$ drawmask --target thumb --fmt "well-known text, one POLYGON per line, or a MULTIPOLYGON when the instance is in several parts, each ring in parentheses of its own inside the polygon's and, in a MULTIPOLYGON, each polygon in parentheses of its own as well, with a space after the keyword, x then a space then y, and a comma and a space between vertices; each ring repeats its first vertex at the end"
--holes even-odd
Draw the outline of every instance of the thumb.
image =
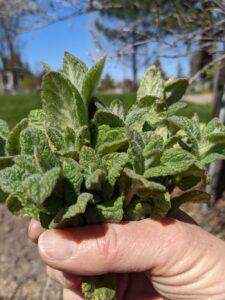
POLYGON ((152 275, 158 275, 165 270, 166 266, 176 264, 177 261, 181 261, 184 256, 188 254, 192 261, 204 250, 199 247, 199 231, 204 232, 195 225, 184 223, 171 218, 166 218, 160 221, 155 221, 148 219, 136 222, 126 222, 117 224, 113 223, 102 224, 64 230, 49 230, 41 234, 38 242, 40 255, 46 264, 53 268, 58 269, 64 272, 79 275, 96 275, 106 273, 140 272, 150 270, 152 275), (199 252, 195 255, 197 249, 199 252))

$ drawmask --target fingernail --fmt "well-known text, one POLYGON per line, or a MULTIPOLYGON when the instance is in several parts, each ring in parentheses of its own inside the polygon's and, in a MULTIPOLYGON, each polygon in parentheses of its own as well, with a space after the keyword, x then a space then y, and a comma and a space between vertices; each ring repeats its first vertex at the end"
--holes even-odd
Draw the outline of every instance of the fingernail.
POLYGON ((60 261, 69 259, 72 255, 73 249, 73 243, 60 236, 55 230, 48 230, 41 235, 38 242, 39 250, 41 256, 49 260, 58 260, 60 261))

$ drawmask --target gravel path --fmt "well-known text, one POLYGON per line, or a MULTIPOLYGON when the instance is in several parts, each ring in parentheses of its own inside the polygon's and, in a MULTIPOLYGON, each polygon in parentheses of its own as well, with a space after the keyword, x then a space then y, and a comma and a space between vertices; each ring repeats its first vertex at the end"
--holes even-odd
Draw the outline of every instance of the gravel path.
POLYGON ((213 94, 202 94, 200 95, 188 95, 183 98, 184 101, 185 99, 185 101, 197 104, 205 104, 212 103, 213 101, 213 94))

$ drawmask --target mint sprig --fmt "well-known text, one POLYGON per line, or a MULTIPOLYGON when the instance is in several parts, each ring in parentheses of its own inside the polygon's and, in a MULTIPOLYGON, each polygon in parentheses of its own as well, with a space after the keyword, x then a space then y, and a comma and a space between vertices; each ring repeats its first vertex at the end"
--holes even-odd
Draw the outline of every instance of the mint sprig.
MULTIPOLYGON (((122 220, 137 221, 145 218, 160 219, 175 211, 184 202, 207 202, 210 196, 206 193, 196 189, 197 183, 208 181, 207 165, 216 160, 225 159, 225 128, 218 119, 214 119, 207 124, 201 124, 196 116, 191 119, 177 115, 187 104, 179 101, 186 91, 188 84, 188 80, 171 78, 165 81, 159 71, 153 66, 148 69, 141 82, 137 94, 137 100, 127 113, 121 100, 115 99, 108 107, 94 96, 105 62, 105 57, 89 70, 83 62, 66 52, 64 58, 62 73, 49 70, 43 79, 41 96, 42 100, 42 109, 34 110, 11 130, 4 120, 0 120, 0 198, 12 213, 21 216, 29 216, 39 220, 44 228, 63 228, 110 221, 117 222, 122 220), (173 197, 173 191, 178 188, 182 191, 179 196, 173 197)), ((83 279, 82 289, 88 300, 113 300, 116 293, 113 277, 107 275, 83 279)))

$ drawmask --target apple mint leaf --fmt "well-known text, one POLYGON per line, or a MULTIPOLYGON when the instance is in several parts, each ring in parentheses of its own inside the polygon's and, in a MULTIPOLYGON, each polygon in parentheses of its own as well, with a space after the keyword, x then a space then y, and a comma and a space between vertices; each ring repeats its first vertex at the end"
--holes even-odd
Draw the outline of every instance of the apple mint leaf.
POLYGON ((158 195, 160 195, 166 191, 166 188, 162 185, 160 184, 146 179, 142 176, 137 174, 129 168, 126 168, 122 170, 121 179, 119 183, 121 192, 125 195, 125 205, 128 205, 132 200, 136 196, 143 200, 146 199, 153 198, 158 195))
POLYGON ((31 110, 28 117, 28 126, 30 127, 34 127, 38 129, 43 130, 48 126, 48 123, 46 115, 43 109, 34 109, 36 110, 31 110))
POLYGON ((87 125, 87 111, 84 103, 79 92, 67 78, 60 73, 56 72, 50 72, 45 75, 43 80, 42 87, 42 98, 43 108, 46 115, 49 121, 56 126, 59 126, 63 131, 67 127, 71 128, 75 131, 80 126, 87 125))
MULTIPOLYGON (((38 165, 36 160, 33 155, 19 155, 15 157, 14 156, 14 161, 16 166, 27 172, 27 174, 33 174, 38 173, 38 165)), ((40 173, 41 175, 41 172, 40 173)))
POLYGON ((94 122, 98 125, 106 124, 112 127, 123 127, 124 125, 124 123, 122 119, 117 115, 107 110, 98 110, 95 115, 94 122))
POLYGON ((54 218, 50 224, 49 228, 58 228, 76 226, 83 224, 83 220, 82 217, 86 210, 88 203, 91 203, 93 200, 93 195, 89 193, 81 193, 78 197, 76 203, 68 207, 65 207, 60 210, 59 211, 54 218))
POLYGON ((16 165, 12 165, 14 166, 8 167, 0 171, 0 188, 2 191, 15 197, 23 204, 26 204, 27 200, 27 197, 25 192, 22 186, 22 182, 30 175, 30 173, 24 169, 16 165))
POLYGON ((115 299, 116 292, 115 291, 115 283, 113 277, 110 275, 101 275, 103 276, 85 277, 83 278, 82 285, 81 284, 82 291, 85 297, 90 300, 111 300, 115 299))
POLYGON ((172 198, 171 201, 171 208, 169 213, 171 213, 177 210, 182 204, 187 202, 202 203, 206 203, 210 200, 210 196, 209 194, 202 191, 198 191, 196 190, 194 191, 190 191, 183 194, 177 197, 172 198))
POLYGON ((102 159, 104 166, 106 169, 108 173, 108 175, 107 177, 111 186, 114 186, 116 182, 116 181, 120 175, 121 172, 128 162, 129 161, 129 157, 127 153, 109 153, 111 154, 104 155, 102 159))
POLYGON ((124 196, 120 196, 120 197, 110 199, 103 202, 94 206, 89 206, 86 213, 86 219, 88 224, 94 224, 109 221, 121 221, 123 218, 123 206, 124 196))
POLYGON ((39 205, 43 203, 46 199, 46 198, 50 196, 56 184, 60 174, 60 168, 56 167, 48 171, 43 175, 35 174, 31 175, 24 180, 22 184, 24 190, 26 194, 28 199, 29 199, 33 202, 39 205))
POLYGON ((6 149, 9 155, 13 156, 14 155, 18 155, 20 152, 20 134, 22 130, 26 128, 28 124, 28 120, 26 119, 22 119, 10 132, 8 135, 8 137, 6 145, 6 149))
POLYGON ((216 153, 211 153, 209 154, 202 159, 201 162, 204 165, 208 165, 215 161, 220 160, 225 160, 225 152, 224 154, 216 153))
POLYGON ((89 190, 101 192, 102 188, 103 190, 103 185, 106 180, 106 173, 105 171, 101 169, 96 169, 86 180, 86 184, 85 184, 87 189, 89 190))
POLYGON ((143 103, 141 104, 145 106, 149 106, 154 103, 155 99, 164 99, 164 81, 160 72, 155 66, 151 66, 146 72, 142 80, 141 79, 140 85, 137 92, 137 101, 143 103))
POLYGON ((153 204, 149 201, 140 201, 140 199, 136 198, 138 199, 134 199, 125 209, 124 216, 125 220, 130 221, 137 221, 142 220, 151 216, 153 208, 153 204))
POLYGON ((149 136, 149 137, 148 141, 143 150, 143 156, 145 160, 145 169, 147 169, 154 166, 159 164, 161 156, 162 156, 164 148, 164 142, 162 137, 153 133, 149 136))
POLYGON ((5 148, 6 140, 3 136, 0 135, 0 157, 3 156, 7 155, 6 154, 5 148))
POLYGON ((163 176, 174 175, 179 173, 185 171, 195 163, 196 159, 192 154, 182 149, 177 148, 173 148, 165 151, 162 156, 160 161, 160 165, 156 167, 154 167, 147 169, 144 173, 144 177, 147 178, 163 176))
POLYGON ((138 174, 143 174, 144 168, 144 158, 143 156, 144 142, 140 133, 132 129, 127 127, 127 135, 133 157, 133 161, 135 172, 138 174))
POLYGON ((124 120, 125 116, 125 109, 122 101, 118 99, 113 100, 110 104, 109 109, 113 114, 118 116, 121 120, 124 120))
POLYGON ((167 119, 169 122, 170 123, 174 125, 180 129, 184 130, 187 135, 188 138, 192 144, 191 151, 194 154, 198 156, 199 150, 198 144, 201 138, 201 134, 200 129, 194 120, 191 120, 186 117, 184 117, 172 116, 167 119))
POLYGON ((85 75, 85 76, 82 88, 82 95, 87 108, 88 108, 92 97, 96 89, 100 79, 100 77, 102 73, 106 58, 107 57, 104 57, 96 63, 91 69, 89 69, 85 75))
POLYGON ((82 91, 82 88, 85 77, 86 74, 88 70, 85 64, 80 60, 69 53, 67 52, 64 53, 63 68, 63 72, 64 74, 76 88, 79 92, 81 95, 82 91))
POLYGON ((98 152, 102 154, 106 154, 118 151, 122 148, 128 148, 128 143, 125 129, 121 127, 115 128, 111 128, 110 126, 106 125, 102 125, 98 127, 98 129, 96 141, 96 148, 98 152))
POLYGON ((134 129, 141 130, 142 130, 143 124, 146 119, 147 114, 149 111, 149 109, 147 108, 138 108, 133 110, 128 113, 125 119, 125 122, 126 126, 131 127, 134 129))
POLYGON ((172 77, 165 82, 165 91, 166 101, 168 105, 171 105, 175 103, 180 100, 185 93, 187 89, 188 85, 188 80, 183 78, 177 79, 176 79, 172 77))
POLYGON ((7 197, 7 194, 5 193, 0 189, 0 203, 4 203, 7 197))
POLYGON ((2 137, 6 139, 8 135, 10 130, 9 131, 9 127, 7 123, 7 122, 1 119, 0 120, 0 137, 2 137))
POLYGON ((170 193, 166 192, 162 194, 157 195, 159 196, 154 199, 154 201, 153 210, 151 216, 151 218, 156 219, 160 219, 165 217, 168 213, 171 207, 170 193))
POLYGON ((6 206, 10 212, 17 216, 24 217, 31 217, 37 220, 39 219, 39 216, 40 210, 35 204, 28 201, 27 200, 26 205, 22 206, 21 202, 16 198, 10 195, 6 200, 5 205, 6 203, 6 206))
POLYGON ((104 167, 100 156, 94 149, 90 147, 85 146, 81 149, 79 162, 83 172, 85 179, 86 179, 93 174, 96 170, 100 169, 104 169, 104 167))
POLYGON ((81 185, 83 180, 83 176, 81 168, 79 164, 71 158, 63 158, 61 159, 62 169, 62 173, 63 177, 67 179, 72 185, 73 187, 75 192, 78 193, 80 192, 81 185))
POLYGON ((56 156, 52 151, 49 144, 48 140, 45 134, 40 130, 36 128, 29 127, 27 128, 21 132, 20 136, 20 140, 21 154, 26 155, 34 155, 36 159, 39 163, 41 168, 43 168, 43 170, 47 170, 52 168, 53 167, 58 165, 58 160, 56 156))
POLYGON ((187 106, 187 103, 183 102, 177 102, 169 106, 167 113, 168 118, 169 117, 173 116, 182 110, 187 106))
POLYGON ((60 151, 64 149, 64 138, 61 132, 55 127, 48 127, 50 128, 46 128, 46 132, 51 148, 56 151, 60 151))
POLYGON ((225 128, 218 118, 213 118, 205 127, 203 130, 203 134, 207 140, 208 137, 209 139, 211 135, 216 134, 225 134, 225 128))
POLYGON ((0 156, 0 170, 5 168, 8 167, 12 166, 14 163, 14 157, 12 156, 0 156))

